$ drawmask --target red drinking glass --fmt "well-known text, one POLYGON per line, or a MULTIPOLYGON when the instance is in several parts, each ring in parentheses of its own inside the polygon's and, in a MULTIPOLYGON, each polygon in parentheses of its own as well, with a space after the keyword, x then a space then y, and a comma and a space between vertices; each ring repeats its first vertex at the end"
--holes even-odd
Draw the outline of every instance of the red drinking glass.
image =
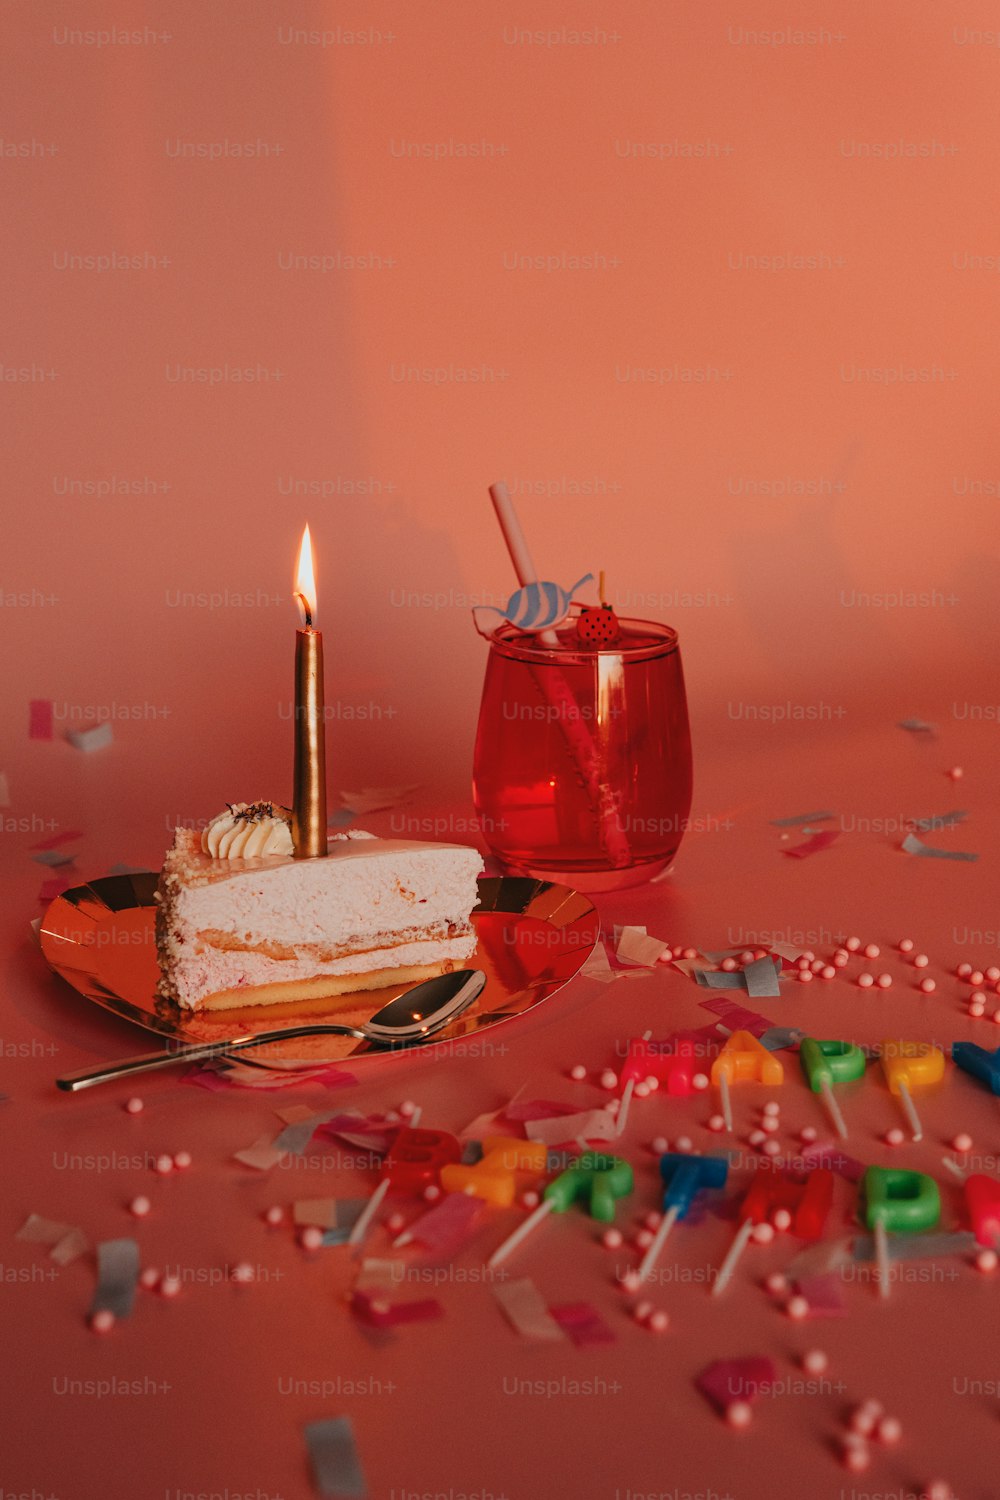
POLYGON ((666 625, 621 618, 621 635, 612 645, 582 645, 571 621, 558 632, 558 648, 505 623, 492 633, 474 754, 473 793, 484 840, 509 872, 572 884, 583 890, 608 890, 642 883, 664 870, 674 857, 686 826, 691 803, 692 765, 689 722, 677 633, 666 625))

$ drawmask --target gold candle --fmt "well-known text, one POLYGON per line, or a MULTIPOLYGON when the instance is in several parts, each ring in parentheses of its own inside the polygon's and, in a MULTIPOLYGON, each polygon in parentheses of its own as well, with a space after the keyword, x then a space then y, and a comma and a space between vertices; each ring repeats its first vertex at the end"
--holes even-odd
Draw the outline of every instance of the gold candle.
POLYGON ((294 855, 297 859, 327 856, 327 825, 324 676, 322 635, 312 625, 316 609, 316 592, 309 525, 304 530, 299 555, 295 588, 303 624, 296 634, 294 724, 294 775, 292 833, 294 855))

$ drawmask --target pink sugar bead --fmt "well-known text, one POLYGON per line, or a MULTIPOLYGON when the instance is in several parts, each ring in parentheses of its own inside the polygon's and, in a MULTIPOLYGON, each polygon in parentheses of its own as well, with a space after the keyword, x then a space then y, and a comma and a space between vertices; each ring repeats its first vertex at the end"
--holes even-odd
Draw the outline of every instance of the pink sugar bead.
POLYGON ((662 1220, 662 1216, 657 1210, 652 1210, 643 1215, 643 1223, 644 1227, 655 1231, 662 1220))
POLYGON ((679 1136, 675 1141, 674 1146, 674 1150, 679 1153, 689 1153, 693 1148, 693 1142, 688 1136, 679 1136))
POLYGON ((951 1142, 952 1149, 960 1153, 966 1153, 972 1149, 973 1141, 971 1136, 966 1132, 960 1132, 954 1136, 951 1142))
POLYGON ((808 968, 811 960, 805 955, 800 955, 796 962, 796 967, 800 970, 808 968))
POLYGON ((927 1485, 925 1495, 927 1500, 954 1500, 954 1494, 949 1482, 939 1479, 934 1479, 927 1485))
POLYGON ((738 1430, 746 1429, 752 1423, 752 1409, 749 1403, 742 1401, 733 1401, 726 1407, 725 1418, 727 1425, 738 1430))
POLYGON ((623 1235, 621 1230, 615 1227, 610 1227, 601 1235, 601 1242, 604 1247, 608 1249, 613 1250, 620 1248, 623 1243, 623 1235))
POLYGON ((835 978, 837 971, 836 967, 830 964, 824 966, 821 972, 821 977, 825 980, 829 981, 835 978))
POLYGON ((649 1300, 642 1300, 635 1305, 632 1311, 633 1318, 639 1323, 643 1323, 650 1317, 654 1310, 653 1305, 649 1300))
POLYGON ((766 1133, 762 1130, 758 1129, 751 1132, 747 1138, 748 1144, 753 1147, 758 1148, 764 1144, 767 1138, 766 1133))
POLYGON ((785 1232, 791 1227, 792 1221, 792 1216, 788 1209, 782 1208, 777 1208, 772 1215, 772 1222, 776 1231, 781 1232, 785 1232))
POLYGON ((751 1232, 751 1239, 757 1244, 765 1245, 771 1243, 775 1237, 775 1231, 773 1225, 765 1222, 755 1224, 751 1232))
POLYGON ((780 1272, 772 1272, 766 1278, 764 1284, 767 1291, 773 1295, 783 1295, 789 1288, 789 1282, 787 1276, 780 1272))
POLYGON ((732 957, 726 957, 721 964, 721 969, 725 972, 732 972, 736 970, 738 966, 736 959, 732 957))
POLYGON ((929 963, 929 956, 924 953, 917 953, 912 960, 913 966, 920 969, 928 967, 929 963))
POLYGON ((848 1470, 854 1473, 864 1472, 870 1465, 872 1459, 867 1444, 856 1445, 845 1442, 841 1448, 841 1461, 848 1470))
POLYGON ((985 1003, 981 1000, 971 1000, 966 1011, 971 1018, 981 1018, 985 1013, 985 1003))
POLYGON ((692 1087, 697 1091, 702 1091, 708 1088, 710 1080, 708 1075, 704 1073, 697 1073, 692 1078, 692 1087))
POLYGON ((148 1197, 142 1195, 138 1195, 131 1200, 129 1204, 129 1210, 134 1217, 145 1217, 151 1211, 151 1203, 148 1197))
POLYGON ((807 968, 800 970, 798 976, 800 982, 805 983, 811 982, 814 976, 811 970, 807 968))
POLYGON ((641 1250, 646 1250, 652 1242, 654 1237, 652 1232, 646 1229, 640 1229, 635 1236, 634 1242, 637 1248, 641 1250))
POLYGON ((839 959, 848 960, 850 955, 846 947, 840 946, 835 950, 834 957, 834 961, 839 959))
POLYGON ((809 1144, 816 1141, 818 1136, 818 1132, 816 1128, 811 1126, 805 1126, 799 1133, 799 1140, 805 1144, 809 1144))
POLYGON ((898 1127, 894 1127, 885 1132, 884 1138, 886 1144, 895 1147, 901 1145, 905 1139, 904 1132, 898 1127))
POLYGON ((610 1069, 606 1069, 601 1073, 600 1080, 600 1086, 606 1090, 611 1090, 617 1087, 618 1083, 618 1078, 616 1073, 610 1069))
POLYGON ((233 1266, 230 1275, 232 1280, 240 1285, 244 1285, 249 1284, 255 1280, 255 1271, 252 1263, 245 1262, 240 1262, 233 1266))
POLYGON ((440 1198, 442 1193, 440 1186, 434 1183, 430 1183, 424 1189, 422 1195, 425 1201, 434 1202, 440 1198))
POLYGON ((813 975, 822 973, 825 966, 824 960, 819 959, 815 959, 810 966, 813 975))
POLYGON ((849 952, 857 952, 861 947, 861 941, 857 936, 852 936, 847 939, 844 945, 845 949, 849 952))
POLYGON ((919 988, 923 993, 927 994, 934 993, 936 989, 936 982, 931 978, 927 977, 920 981, 919 988))
POLYGON ((173 1154, 173 1165, 176 1170, 185 1170, 191 1166, 192 1162, 192 1156, 187 1150, 182 1150, 173 1154))
POLYGON ((284 1222, 285 1215, 283 1208, 278 1205, 272 1205, 264 1212, 264 1218, 267 1223, 272 1226, 277 1226, 284 1222))
POLYGON ((963 962, 957 966, 956 974, 960 978, 967 978, 972 972, 972 964, 967 962, 963 962))
POLYGON ((962 767, 958 765, 951 767, 947 773, 950 779, 955 780, 961 779, 964 775, 964 771, 962 767))
POLYGON ((710 1131, 717 1132, 722 1131, 725 1127, 725 1120, 723 1115, 719 1114, 714 1114, 707 1120, 707 1127, 710 1131))
POLYGON ((404 1214, 400 1212, 394 1212, 386 1218, 385 1225, 387 1232, 393 1235, 397 1235, 404 1229, 406 1222, 406 1218, 404 1214))
POLYGON ((780 1128, 780 1118, 776 1116, 765 1116, 761 1123, 761 1127, 765 1132, 772 1133, 777 1132, 780 1128))
POLYGON ((899 1442, 902 1436, 902 1425, 898 1418, 890 1416, 883 1416, 877 1424, 875 1431, 875 1438, 884 1445, 892 1446, 899 1442))
POLYGON ((682 954, 685 959, 692 959, 697 958, 698 950, 693 947, 687 946, 682 950, 682 954))
POLYGON ((781 1146, 779 1142, 772 1137, 766 1140, 761 1148, 763 1154, 774 1157, 780 1154, 781 1146))
POLYGON ((626 1291, 632 1292, 636 1291, 641 1284, 637 1268, 629 1268, 620 1278, 621 1284, 626 1291))
POLYGON ((751 950, 747 950, 740 954, 741 962, 745 964, 753 962, 757 956, 755 952, 751 950))
POLYGON ((672 945, 672 955, 675 960, 684 956, 685 950, 684 945, 672 945))
POLYGON ((859 976, 857 982, 858 986, 864 988, 872 987, 874 983, 874 977, 868 972, 862 972, 859 976))
POLYGON ((646 1088, 649 1093, 656 1092, 659 1087, 659 1081, 654 1075, 650 1075, 643 1081, 646 1088))
POLYGON ((581 1064, 574 1064, 569 1071, 569 1077, 575 1081, 583 1081, 587 1075, 587 1070, 585 1066, 581 1064))
POLYGON ((807 1318, 809 1311, 809 1305, 805 1296, 797 1295, 790 1298, 785 1308, 786 1313, 793 1321, 801 1321, 807 1318))
POLYGON ((131 1115, 134 1115, 142 1112, 144 1108, 144 1102, 139 1096, 133 1096, 126 1100, 123 1107, 125 1111, 131 1115))
POLYGON ((650 1145, 650 1149, 653 1154, 660 1155, 666 1153, 669 1149, 669 1143, 666 1137, 658 1136, 651 1141, 650 1145))
POLYGON ((876 982, 878 987, 884 989, 891 987, 892 983, 892 978, 891 974, 885 972, 878 975, 876 982))
POLYGON ((115 1314, 109 1309, 100 1309, 91 1315, 89 1320, 91 1329, 96 1332, 103 1334, 111 1331, 115 1324, 115 1314))
POLYGON ((160 1280, 160 1271, 154 1267, 144 1267, 140 1273, 138 1278, 140 1286, 147 1290, 154 1290, 157 1286, 160 1280))
POLYGON ((634 1084, 633 1092, 635 1097, 642 1099, 647 1098, 650 1093, 649 1085, 644 1081, 640 1081, 634 1084))
POLYGON ((534 1190, 528 1190, 521 1194, 520 1201, 522 1206, 527 1209, 532 1210, 538 1206, 541 1200, 538 1192, 534 1190))
POLYGON ((658 957, 658 962, 666 964, 673 961, 674 953, 669 944, 658 957))
POLYGON ((776 1116, 780 1114, 781 1104, 775 1100, 767 1100, 762 1107, 762 1113, 766 1116, 776 1116))
POLYGON ((153 1166, 153 1170, 160 1175, 166 1175, 173 1171, 174 1164, 172 1156, 166 1154, 162 1154, 156 1157, 153 1166))
POLYGON ((414 1101, 406 1100, 398 1106, 399 1113, 404 1119, 409 1118, 415 1113, 418 1107, 414 1101))
POLYGON ((307 1226, 301 1232, 299 1237, 301 1246, 305 1249, 311 1251, 319 1249, 322 1245, 323 1237, 323 1231, 317 1226, 307 1226))
POLYGON ((912 951, 914 947, 914 941, 910 938, 902 938, 897 945, 899 952, 908 953, 912 951))
POLYGON ((992 1019, 994 1023, 1000 1025, 1000 1007, 993 1014, 992 1019))
POLYGON ((160 1295, 167 1299, 171 1299, 177 1296, 181 1289, 181 1285, 180 1280, 176 1277, 171 1277, 165 1276, 160 1280, 158 1290, 160 1295))
POLYGON ((975 1259, 975 1266, 981 1273, 990 1274, 996 1271, 1000 1258, 994 1249, 984 1248, 977 1252, 975 1259))
POLYGON ((871 959, 877 958, 880 954, 880 949, 878 945, 871 943, 866 945, 863 951, 866 958, 871 959))
POLYGON ((884 1410, 883 1405, 872 1397, 857 1406, 851 1413, 849 1419, 849 1426, 853 1433, 867 1437, 874 1429, 884 1410))
POLYGON ((972 986, 977 987, 983 984, 985 976, 982 971, 975 970, 968 975, 968 983, 972 986))
POLYGON ((802 1367, 808 1374, 819 1375, 825 1372, 829 1363, 828 1357, 824 1351, 817 1349, 806 1351, 802 1358, 802 1367))
POLYGON ((991 982, 995 982, 1000 979, 1000 968, 994 965, 991 965, 985 971, 985 978, 991 982))
POLYGON ((651 1331, 658 1334, 666 1332, 669 1326, 669 1316, 664 1310, 658 1309, 652 1313, 648 1321, 648 1326, 651 1331))

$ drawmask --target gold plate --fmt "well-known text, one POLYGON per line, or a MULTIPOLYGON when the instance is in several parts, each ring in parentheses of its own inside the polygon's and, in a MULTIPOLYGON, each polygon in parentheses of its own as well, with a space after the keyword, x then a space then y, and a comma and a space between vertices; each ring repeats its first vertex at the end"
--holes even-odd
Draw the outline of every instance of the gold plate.
MULTIPOLYGON (((356 1025, 370 1018, 401 989, 370 990, 347 996, 211 1012, 183 1012, 155 994, 159 977, 154 928, 156 873, 146 872, 100 878, 65 891, 48 908, 40 929, 41 950, 52 969, 89 1000, 123 1018, 167 1038, 191 1042, 221 1041, 240 1034, 323 1021, 356 1025)), ((599 938, 599 916, 587 897, 562 885, 510 876, 479 878, 479 902, 472 915, 479 942, 466 967, 483 969, 488 980, 478 1001, 421 1048, 464 1038, 529 1011, 561 988, 580 970, 599 938)), ((386 1053, 354 1038, 322 1035, 253 1049, 253 1058, 278 1067, 341 1061, 368 1053, 384 1057, 386 1053)))

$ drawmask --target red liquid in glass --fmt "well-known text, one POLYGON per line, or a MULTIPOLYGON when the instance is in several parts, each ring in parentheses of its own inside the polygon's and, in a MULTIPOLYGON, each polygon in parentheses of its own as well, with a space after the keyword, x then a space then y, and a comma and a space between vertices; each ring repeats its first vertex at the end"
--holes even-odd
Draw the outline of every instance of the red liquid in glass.
POLYGON ((567 649, 557 652, 503 625, 492 637, 475 748, 473 791, 485 841, 510 871, 557 879, 571 879, 589 890, 631 884, 653 877, 671 861, 681 840, 691 805, 691 744, 682 670, 675 634, 664 626, 624 620, 621 640, 597 652, 578 645, 571 624, 558 634, 567 649))

